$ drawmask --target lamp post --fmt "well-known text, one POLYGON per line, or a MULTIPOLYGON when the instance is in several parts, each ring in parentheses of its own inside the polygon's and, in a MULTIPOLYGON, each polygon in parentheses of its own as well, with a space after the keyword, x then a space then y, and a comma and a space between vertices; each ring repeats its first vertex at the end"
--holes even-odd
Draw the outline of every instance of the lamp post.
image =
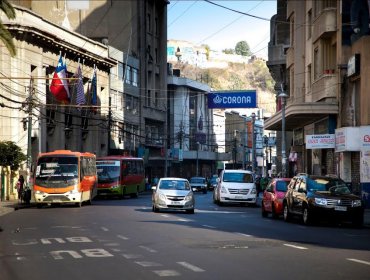
POLYGON ((252 120, 252 172, 255 172, 255 153, 256 155, 255 146, 255 124, 256 114, 254 112, 251 114, 252 120))
POLYGON ((197 147, 196 162, 196 176, 198 176, 199 164, 199 144, 197 141, 196 145, 197 143, 197 147))
POLYGON ((283 90, 282 85, 281 88, 282 90, 278 96, 281 100, 281 104, 282 106, 281 110, 282 120, 282 132, 281 130, 282 136, 282 150, 281 148, 282 156, 282 177, 285 178, 287 174, 286 173, 287 169, 286 168, 287 161, 286 152, 286 148, 285 129, 285 111, 286 99, 288 96, 283 90))
POLYGON ((264 141, 263 139, 265 149, 266 163, 266 169, 265 176, 268 177, 268 162, 269 164, 268 159, 268 142, 269 140, 267 135, 264 135, 263 137, 264 141))

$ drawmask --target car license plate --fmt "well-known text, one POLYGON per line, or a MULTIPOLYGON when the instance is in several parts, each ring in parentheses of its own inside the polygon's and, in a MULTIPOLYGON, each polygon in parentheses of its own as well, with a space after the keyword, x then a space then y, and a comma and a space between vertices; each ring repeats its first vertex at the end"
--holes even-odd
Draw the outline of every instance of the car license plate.
POLYGON ((236 194, 235 199, 243 199, 243 196, 239 195, 237 195, 236 194))
POLYGON ((333 208, 337 211, 347 211, 347 207, 343 206, 336 206, 333 208))
POLYGON ((53 202, 58 203, 62 202, 61 201, 60 199, 53 199, 53 202))
POLYGON ((174 201, 170 203, 173 205, 181 205, 181 202, 177 201, 174 201))

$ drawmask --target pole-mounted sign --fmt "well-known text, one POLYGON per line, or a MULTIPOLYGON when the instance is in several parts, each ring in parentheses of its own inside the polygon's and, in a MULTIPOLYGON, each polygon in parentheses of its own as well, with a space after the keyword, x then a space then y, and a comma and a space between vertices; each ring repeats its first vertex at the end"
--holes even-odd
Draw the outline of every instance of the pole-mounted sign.
POLYGON ((241 91, 216 91, 208 93, 208 109, 221 108, 257 108, 257 97, 256 90, 243 90, 241 91))

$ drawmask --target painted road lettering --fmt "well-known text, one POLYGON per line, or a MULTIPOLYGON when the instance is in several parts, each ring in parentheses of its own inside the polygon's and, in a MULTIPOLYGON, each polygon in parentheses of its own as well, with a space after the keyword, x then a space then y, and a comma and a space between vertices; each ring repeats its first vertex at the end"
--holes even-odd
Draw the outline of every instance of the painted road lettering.
POLYGON ((83 258, 83 254, 87 257, 98 258, 107 257, 111 257, 115 256, 113 255, 104 249, 94 248, 96 249, 87 249, 81 250, 81 255, 79 252, 70 250, 65 250, 51 251, 50 253, 52 257, 56 260, 60 260, 64 259, 63 255, 71 256, 73 258, 78 259, 83 258))
MULTIPOLYGON (((75 243, 85 243, 92 242, 92 240, 86 237, 69 237, 65 238, 68 242, 75 243)), ((59 243, 66 243, 66 241, 64 239, 60 238, 42 238, 41 241, 42 244, 52 244, 52 241, 59 243)))

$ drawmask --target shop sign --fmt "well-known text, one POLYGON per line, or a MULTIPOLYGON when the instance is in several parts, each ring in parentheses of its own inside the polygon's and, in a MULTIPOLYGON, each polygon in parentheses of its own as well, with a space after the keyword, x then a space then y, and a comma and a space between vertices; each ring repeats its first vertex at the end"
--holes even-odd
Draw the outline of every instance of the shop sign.
POLYGON ((335 132, 335 152, 356 151, 360 151, 360 145, 358 137, 355 136, 360 135, 360 128, 358 127, 341 127, 343 128, 336 129, 335 132))
POLYGON ((370 150, 370 126, 361 126, 360 129, 360 145, 362 150, 370 150))
POLYGON ((331 149, 335 148, 335 135, 333 134, 319 134, 317 135, 306 135, 306 149, 331 149))

